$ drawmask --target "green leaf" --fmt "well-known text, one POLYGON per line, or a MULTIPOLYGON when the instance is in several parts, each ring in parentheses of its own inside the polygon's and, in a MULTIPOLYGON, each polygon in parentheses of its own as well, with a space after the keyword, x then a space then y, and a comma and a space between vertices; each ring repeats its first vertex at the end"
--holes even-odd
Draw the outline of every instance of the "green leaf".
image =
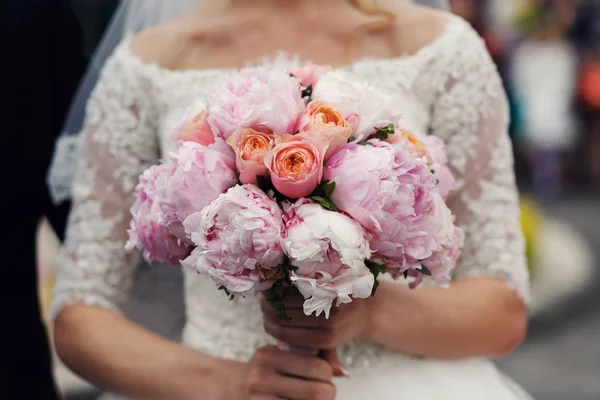
POLYGON ((276 298, 276 296, 274 292, 269 290, 269 291, 266 292, 265 297, 268 302, 271 302, 275 300, 276 298))
POLYGON ((375 295, 376 291, 379 286, 378 278, 380 274, 387 272, 387 266, 380 264, 374 262, 366 259, 365 264, 369 269, 374 276, 374 284, 371 296, 375 295))
POLYGON ((298 267, 293 266, 293 265, 289 263, 285 266, 288 271, 294 272, 298 270, 298 267))
POLYGON ((222 286, 218 289, 224 291, 229 298, 230 301, 234 299, 235 297, 232 293, 228 291, 228 289, 223 286, 222 286))
POLYGON ((310 100, 310 98, 312 95, 313 89, 312 85, 311 85, 302 90, 302 97, 308 97, 310 100))
POLYGON ((366 141, 365 142, 361 142, 357 144, 359 145, 364 146, 373 146, 373 143, 366 141))
POLYGON ((257 182, 257 186, 263 191, 266 193, 268 190, 268 181, 267 177, 261 175, 257 175, 256 178, 257 182))
POLYGON ((379 128, 375 127, 376 131, 372 136, 372 137, 383 141, 387 139, 389 135, 391 135, 395 133, 395 128, 393 124, 389 124, 389 125, 383 128, 379 128))
POLYGON ((277 313, 277 318, 283 321, 289 321, 293 320, 289 316, 286 309, 283 310, 277 313))
POLYGON ((277 298, 282 299, 284 295, 285 291, 285 289, 280 285, 279 285, 275 287, 275 293, 277 297, 277 298))
POLYGON ((381 283, 377 280, 375 280, 374 283, 372 291, 371 296, 374 296, 375 295, 378 288, 380 284, 381 283))
POLYGON ((350 143, 356 140, 356 138, 352 136, 348 139, 348 141, 346 142, 350 143))
POLYGON ((336 182, 330 182, 332 183, 328 183, 325 187, 325 193, 327 197, 330 197, 333 193, 336 187, 336 182))
POLYGON ((432 274, 430 270, 428 268, 421 264, 421 269, 418 269, 417 271, 427 276, 432 276, 432 274))
POLYGON ((290 297, 297 296, 301 294, 297 287, 293 285, 292 285, 288 287, 285 294, 286 294, 286 297, 290 297))
POLYGON ((279 300, 268 300, 268 301, 274 309, 276 311, 278 319, 287 321, 291 320, 287 312, 286 306, 285 305, 282 301, 278 299, 279 300))
POLYGON ((285 279, 288 275, 287 273, 287 269, 285 268, 281 268, 278 273, 277 276, 278 279, 281 280, 285 279))
POLYGON ((316 202, 320 205, 325 209, 332 211, 338 211, 336 206, 331 202, 331 200, 324 198, 320 196, 311 196, 310 199, 316 202))
POLYGON ((323 206, 327 209, 331 211, 337 212, 338 210, 336 206, 335 206, 331 200, 327 199, 326 199, 323 206))
POLYGON ((378 139, 383 141, 387 139, 388 138, 388 134, 384 131, 383 130, 378 130, 374 135, 373 133, 372 138, 378 139))

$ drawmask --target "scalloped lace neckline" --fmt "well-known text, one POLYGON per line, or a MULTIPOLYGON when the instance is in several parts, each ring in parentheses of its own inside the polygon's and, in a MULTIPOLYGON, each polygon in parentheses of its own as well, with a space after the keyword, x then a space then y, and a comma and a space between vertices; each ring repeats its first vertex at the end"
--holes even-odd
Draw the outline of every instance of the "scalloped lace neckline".
MULTIPOLYGON (((175 70, 166 68, 155 62, 147 62, 138 57, 133 51, 130 46, 130 37, 121 44, 121 53, 133 63, 138 65, 141 68, 154 71, 166 76, 199 76, 212 75, 238 71, 242 68, 253 67, 278 67, 287 68, 293 65, 298 65, 309 64, 310 60, 303 59, 300 55, 283 50, 278 50, 269 55, 264 55, 259 57, 253 61, 246 61, 242 67, 228 67, 175 70)), ((406 53, 395 57, 385 58, 381 58, 363 57, 349 63, 337 66, 336 68, 344 69, 377 63, 405 63, 418 60, 428 59, 429 55, 434 54, 463 27, 468 26, 468 22, 460 17, 450 13, 442 33, 435 38, 432 42, 412 53, 406 53)))

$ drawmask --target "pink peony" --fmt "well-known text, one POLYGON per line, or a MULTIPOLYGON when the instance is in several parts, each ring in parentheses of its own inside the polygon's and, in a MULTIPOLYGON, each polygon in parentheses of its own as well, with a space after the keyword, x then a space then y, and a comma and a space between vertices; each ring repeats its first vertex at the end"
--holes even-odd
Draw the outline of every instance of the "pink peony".
POLYGON ((315 312, 317 316, 323 311, 328 319, 333 300, 337 300, 337 304, 351 302, 353 298, 366 298, 371 295, 374 283, 374 276, 366 266, 364 261, 370 257, 370 249, 364 230, 355 221, 340 213, 325 210, 321 206, 301 200, 289 208, 286 214, 286 229, 282 241, 282 245, 292 265, 298 268, 291 276, 291 280, 295 283, 302 294, 307 299, 304 305, 304 311, 307 316, 315 312))
POLYGON ((300 119, 298 126, 299 132, 316 132, 329 141, 329 146, 325 156, 325 160, 329 159, 339 148, 347 143, 352 134, 352 126, 351 122, 347 121, 341 111, 321 101, 311 101, 308 105, 303 115, 300 119))
POLYGON ((293 68, 289 70, 289 73, 301 81, 302 86, 307 87, 316 85, 321 76, 329 72, 333 71, 333 67, 326 65, 322 66, 320 65, 307 65, 309 66, 299 67, 293 68))
POLYGON ((337 70, 322 76, 313 90, 312 97, 313 101, 318 100, 333 104, 346 116, 351 116, 357 124, 354 134, 355 137, 366 137, 374 133, 376 128, 384 127, 391 123, 397 123, 399 119, 398 106, 396 99, 389 95, 384 88, 378 87, 345 71, 337 70))
POLYGON ((269 171, 264 162, 264 156, 274 147, 275 143, 273 134, 266 132, 262 132, 249 128, 243 128, 235 131, 233 135, 226 141, 234 150, 236 154, 236 166, 240 175, 239 179, 242 184, 257 184, 256 176, 269 176, 269 171))
POLYGON ((207 146, 215 142, 215 137, 209 124, 208 123, 208 111, 203 111, 192 119, 184 122, 178 130, 176 138, 181 141, 188 141, 193 142, 207 146))
POLYGON ((336 188, 332 195, 332 200, 338 209, 348 214, 364 227, 371 236, 370 245, 374 253, 373 260, 385 265, 397 273, 421 267, 418 261, 431 256, 436 246, 434 235, 431 235, 427 225, 430 221, 423 216, 432 208, 434 196, 437 192, 435 177, 431 172, 426 159, 416 157, 401 147, 396 147, 378 140, 370 140, 371 146, 348 144, 337 152, 326 164, 325 179, 336 182, 336 188))
POLYGON ((438 182, 438 190, 445 200, 450 192, 456 189, 456 181, 448 165, 448 161, 444 146, 443 140, 435 136, 428 135, 424 138, 424 142, 429 155, 430 165, 438 182))
POLYGON ((304 132, 296 135, 284 135, 277 138, 276 145, 265 157, 264 162, 270 172, 271 180, 277 191, 289 198, 298 198, 306 196, 312 193, 322 180, 324 159, 328 146, 328 141, 320 135, 309 132, 304 132))
POLYGON ((277 135, 293 133, 298 120, 305 108, 305 103, 302 98, 298 80, 290 76, 283 70, 272 70, 264 68, 245 69, 215 86, 209 97, 208 106, 209 114, 208 121, 214 133, 226 140, 239 128, 265 128, 273 132, 277 135))
POLYGON ((136 189, 136 200, 131 209, 132 218, 129 231, 129 240, 126 245, 126 250, 140 249, 143 253, 144 258, 149 262, 154 260, 175 265, 188 256, 192 247, 189 241, 178 238, 175 233, 181 234, 181 230, 174 233, 171 229, 177 229, 176 224, 169 229, 165 221, 165 215, 162 211, 161 203, 169 203, 165 197, 167 180, 172 174, 173 166, 166 164, 150 167, 141 175, 139 183, 136 189))
MULTIPOLYGON (((454 225, 454 217, 440 194, 434 196, 431 210, 424 217, 427 232, 432 235, 436 244, 431 256, 421 260, 421 264, 426 267, 432 274, 431 279, 439 285, 444 285, 449 283, 451 279, 451 272, 459 257, 464 241, 464 231, 454 225)), ((416 288, 425 278, 424 274, 415 274, 416 280, 412 282, 411 286, 416 288)))
POLYGON ((192 215, 184 221, 185 230, 197 247, 189 258, 183 261, 184 266, 195 269, 201 274, 211 277, 218 286, 224 287, 233 294, 242 294, 266 290, 274 283, 273 279, 284 259, 284 254, 279 242, 283 229, 282 213, 277 203, 254 185, 246 185, 231 187, 226 193, 221 195, 201 212, 192 215))
POLYGON ((400 146, 405 148, 412 154, 419 157, 425 157, 438 182, 438 189, 444 199, 446 198, 449 192, 455 189, 456 182, 450 170, 447 165, 448 162, 444 147, 444 143, 440 138, 433 136, 423 136, 414 134, 406 130, 397 130, 396 133, 388 136, 387 142, 396 146, 400 146))
POLYGON ((184 221, 189 215, 200 211, 228 189, 237 183, 234 152, 222 139, 218 138, 209 146, 205 146, 192 142, 184 142, 173 156, 173 162, 176 166, 173 174, 168 181, 167 190, 167 198, 173 206, 180 221, 184 221))

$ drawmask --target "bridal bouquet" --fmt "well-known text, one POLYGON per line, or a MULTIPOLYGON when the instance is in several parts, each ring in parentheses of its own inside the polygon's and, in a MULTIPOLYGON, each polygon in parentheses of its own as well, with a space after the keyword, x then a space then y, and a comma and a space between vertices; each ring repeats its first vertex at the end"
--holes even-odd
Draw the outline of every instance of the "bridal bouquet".
POLYGON ((332 305, 351 302, 353 298, 367 298, 376 292, 378 274, 387 273, 394 278, 410 279, 413 289, 426 278, 442 285, 449 282, 451 270, 460 253, 463 236, 445 202, 445 197, 455 184, 448 167, 443 144, 438 138, 417 135, 404 129, 393 99, 382 90, 360 81, 349 73, 322 67, 305 67, 290 71, 260 68, 243 70, 218 83, 207 98, 175 132, 178 147, 164 163, 149 168, 140 178, 133 207, 128 249, 139 248, 147 259, 183 265, 211 278, 219 288, 231 296, 263 293, 282 318, 288 318, 283 301, 288 296, 299 293, 305 298, 304 312, 328 315, 332 305))

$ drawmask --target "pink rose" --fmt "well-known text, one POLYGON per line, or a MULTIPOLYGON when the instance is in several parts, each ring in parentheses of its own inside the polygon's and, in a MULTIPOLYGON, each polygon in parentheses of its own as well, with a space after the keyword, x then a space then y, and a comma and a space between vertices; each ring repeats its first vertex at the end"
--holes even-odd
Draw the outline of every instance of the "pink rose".
POLYGON ((306 87, 311 86, 315 86, 322 75, 329 72, 333 71, 333 68, 331 66, 309 65, 310 66, 298 67, 290 69, 289 73, 297 78, 301 81, 302 86, 306 87))
POLYGON ((215 138, 213 132, 208 122, 208 111, 203 111, 197 115, 190 121, 186 121, 181 129, 178 130, 177 139, 181 141, 188 141, 193 142, 207 146, 215 142, 215 138))
POLYGON ((167 180, 172 174, 173 166, 168 164, 162 164, 150 168, 141 175, 139 183, 136 189, 136 200, 131 209, 132 218, 129 231, 129 240, 126 246, 127 251, 136 248, 142 251, 144 258, 149 262, 153 261, 166 262, 172 265, 176 265, 190 254, 192 246, 189 240, 176 237, 181 232, 175 232, 167 226, 166 217, 162 210, 161 204, 169 202, 165 197, 167 180))
POLYGON ((167 198, 173 205, 180 221, 184 221, 189 215, 200 211, 228 189, 237 183, 234 152, 221 138, 217 138, 213 144, 206 146, 193 142, 184 142, 173 156, 173 162, 176 166, 173 174, 168 181, 167 190, 167 198))
POLYGON ((222 286, 235 295, 267 290, 273 285, 280 265, 284 260, 284 254, 279 242, 283 229, 283 222, 281 210, 278 204, 257 187, 253 185, 238 186, 231 188, 198 213, 193 214, 185 220, 184 226, 193 243, 197 246, 189 258, 183 261, 183 266, 197 270, 201 274, 211 277, 218 286, 222 286))
POLYGON ((329 141, 329 147, 325 156, 325 160, 329 159, 341 146, 345 145, 352 134, 352 123, 346 120, 340 110, 321 101, 311 101, 308 105, 303 115, 300 119, 298 126, 299 132, 307 132, 309 131, 316 132, 329 141))
POLYGON ((374 276, 366 266, 365 261, 371 254, 366 235, 362 227, 350 218, 340 213, 325 210, 318 204, 307 203, 306 200, 299 200, 286 212, 286 229, 281 241, 283 248, 292 265, 299 268, 291 274, 291 280, 295 283, 306 300, 304 304, 304 311, 307 316, 315 312, 317 316, 323 311, 327 318, 333 303, 350 303, 353 298, 366 298, 371 295, 374 283, 374 276))
POLYGON ((208 121, 214 133, 226 140, 239 128, 265 128, 277 135, 293 133, 299 118, 305 108, 305 102, 302 98, 298 80, 290 76, 283 70, 260 68, 248 68, 228 77, 217 85, 210 93, 208 101, 208 108, 209 114, 208 121))
POLYGON ((265 157, 265 164, 269 170, 272 183, 277 190, 286 197, 294 199, 310 195, 322 180, 324 159, 328 146, 328 141, 315 132, 304 132, 297 135, 284 135, 277 138, 276 145, 265 157))
POLYGON ((437 193, 436 180, 424 158, 416 157, 402 147, 396 147, 378 140, 370 140, 371 146, 349 144, 343 147, 326 163, 324 178, 336 182, 336 187, 331 197, 337 208, 349 215, 365 228, 370 235, 370 245, 374 252, 372 260, 384 264, 398 272, 419 268, 418 261, 431 256, 436 246, 435 236, 428 231, 425 215, 432 207, 434 197, 437 193))
POLYGON ((238 130, 226 141, 234 150, 236 154, 236 166, 240 175, 239 179, 242 184, 257 184, 256 176, 269 176, 269 171, 264 162, 265 155, 275 146, 274 134, 262 132, 249 128, 243 128, 238 130))

